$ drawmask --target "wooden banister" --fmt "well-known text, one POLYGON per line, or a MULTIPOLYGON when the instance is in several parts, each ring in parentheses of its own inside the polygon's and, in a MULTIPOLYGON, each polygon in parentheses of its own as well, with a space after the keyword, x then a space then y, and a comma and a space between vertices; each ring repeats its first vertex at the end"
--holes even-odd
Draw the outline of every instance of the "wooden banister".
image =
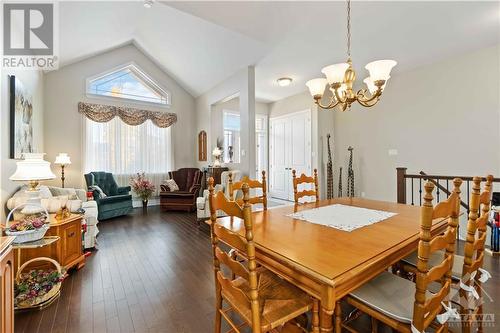
MULTIPOLYGON (((416 179, 420 181, 427 180, 431 181, 439 190, 448 195, 452 194, 446 187, 439 183, 440 180, 447 181, 445 182, 451 181, 455 178, 460 178, 463 182, 467 184, 467 189, 464 193, 464 198, 468 198, 470 193, 469 182, 472 182, 473 178, 472 176, 452 176, 428 174, 423 171, 420 171, 419 174, 407 174, 407 167, 396 167, 397 173, 397 203, 407 204, 407 179, 411 179, 412 191, 413 191, 413 180, 416 179)), ((468 199, 466 200, 461 200, 461 206, 469 211, 468 199)), ((500 183, 500 178, 494 178, 493 181, 495 183, 500 183)), ((486 181, 486 177, 482 177, 482 181, 486 181)), ((413 197, 414 193, 412 192, 412 205, 413 203, 413 197)), ((421 196, 421 189, 419 186, 420 190, 419 191, 421 196)), ((438 200, 439 202, 439 195, 438 200)))
MULTIPOLYGON (((422 178, 431 182, 436 186, 442 191, 448 195, 452 194, 451 193, 450 191, 440 184, 435 180, 429 177, 430 176, 425 173, 426 172, 420 171, 420 175, 428 177, 429 178, 422 178)), ((461 199, 460 203, 462 207, 463 207, 469 211, 469 205, 463 201, 461 199)), ((452 179, 457 178, 461 178, 459 177, 455 177, 452 179)))

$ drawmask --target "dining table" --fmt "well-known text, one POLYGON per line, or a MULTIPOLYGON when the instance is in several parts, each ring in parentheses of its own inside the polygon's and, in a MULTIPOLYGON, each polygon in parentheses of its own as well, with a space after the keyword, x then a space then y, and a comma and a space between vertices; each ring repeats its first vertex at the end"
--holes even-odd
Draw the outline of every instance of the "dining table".
MULTIPOLYGON (((280 206, 252 212, 253 232, 253 240, 255 244, 257 262, 261 265, 320 301, 320 332, 333 332, 333 319, 336 302, 417 249, 420 229, 420 207, 402 204, 358 198, 349 198, 345 197, 318 201, 311 203, 280 206), (325 225, 310 222, 289 215, 330 205, 342 205, 394 213, 392 216, 375 223, 349 231, 342 230, 325 225)), ((217 219, 217 223, 243 237, 245 232, 243 222, 240 218, 226 216, 217 219)), ((436 235, 443 232, 448 224, 446 219, 433 220, 431 235, 436 235)))

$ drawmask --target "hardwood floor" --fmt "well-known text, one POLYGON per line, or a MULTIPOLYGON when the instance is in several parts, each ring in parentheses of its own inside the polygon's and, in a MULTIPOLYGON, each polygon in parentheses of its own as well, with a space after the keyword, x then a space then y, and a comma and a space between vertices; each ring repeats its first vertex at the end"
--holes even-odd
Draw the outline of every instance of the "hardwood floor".
MULTIPOLYGON (((15 317, 15 332, 35 333, 62 332, 186 332, 200 333, 213 331, 214 288, 208 227, 198 229, 195 214, 181 213, 160 213, 158 207, 150 207, 147 215, 143 214, 141 209, 137 209, 129 216, 105 221, 99 224, 100 234, 98 238, 99 250, 93 252, 82 270, 72 272, 63 284, 61 297, 49 307, 41 311, 17 313, 15 317)), ((485 267, 494 275, 492 280, 484 287, 493 300, 500 300, 500 274, 499 259, 487 256, 485 267)), ((484 312, 500 315, 498 306, 487 300, 484 312)), ((495 327, 485 328, 485 332, 495 332, 495 327)))

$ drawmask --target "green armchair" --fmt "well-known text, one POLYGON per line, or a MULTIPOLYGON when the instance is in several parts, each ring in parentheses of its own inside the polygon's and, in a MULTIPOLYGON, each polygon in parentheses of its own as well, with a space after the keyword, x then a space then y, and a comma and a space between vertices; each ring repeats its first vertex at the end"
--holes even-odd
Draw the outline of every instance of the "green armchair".
POLYGON ((102 220, 109 219, 114 217, 126 215, 132 211, 132 197, 130 194, 131 187, 129 186, 119 187, 112 174, 107 172, 91 172, 84 175, 87 185, 89 189, 96 185, 100 187, 106 196, 103 198, 97 190, 93 189, 94 200, 96 201, 98 208, 98 220, 102 220))

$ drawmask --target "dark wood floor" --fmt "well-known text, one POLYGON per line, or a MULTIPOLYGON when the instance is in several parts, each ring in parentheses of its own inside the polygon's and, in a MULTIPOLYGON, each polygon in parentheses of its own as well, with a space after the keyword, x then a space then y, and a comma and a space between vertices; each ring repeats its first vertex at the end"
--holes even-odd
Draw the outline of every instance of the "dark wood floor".
MULTIPOLYGON (((99 250, 94 252, 83 269, 72 272, 63 285, 61 297, 45 310, 15 314, 15 331, 31 333, 66 332, 191 332, 212 332, 214 293, 210 246, 208 228, 197 228, 195 215, 186 213, 160 213, 157 208, 151 208, 146 216, 137 209, 131 216, 105 221, 99 224, 99 250)), ((487 256, 485 267, 493 274, 493 280, 486 284, 486 290, 494 300, 500 300, 500 276, 499 259, 487 256)), ((486 300, 485 313, 494 313, 499 316, 500 308, 493 303, 486 300)), ((498 328, 491 327, 486 332, 498 332, 498 328)))

